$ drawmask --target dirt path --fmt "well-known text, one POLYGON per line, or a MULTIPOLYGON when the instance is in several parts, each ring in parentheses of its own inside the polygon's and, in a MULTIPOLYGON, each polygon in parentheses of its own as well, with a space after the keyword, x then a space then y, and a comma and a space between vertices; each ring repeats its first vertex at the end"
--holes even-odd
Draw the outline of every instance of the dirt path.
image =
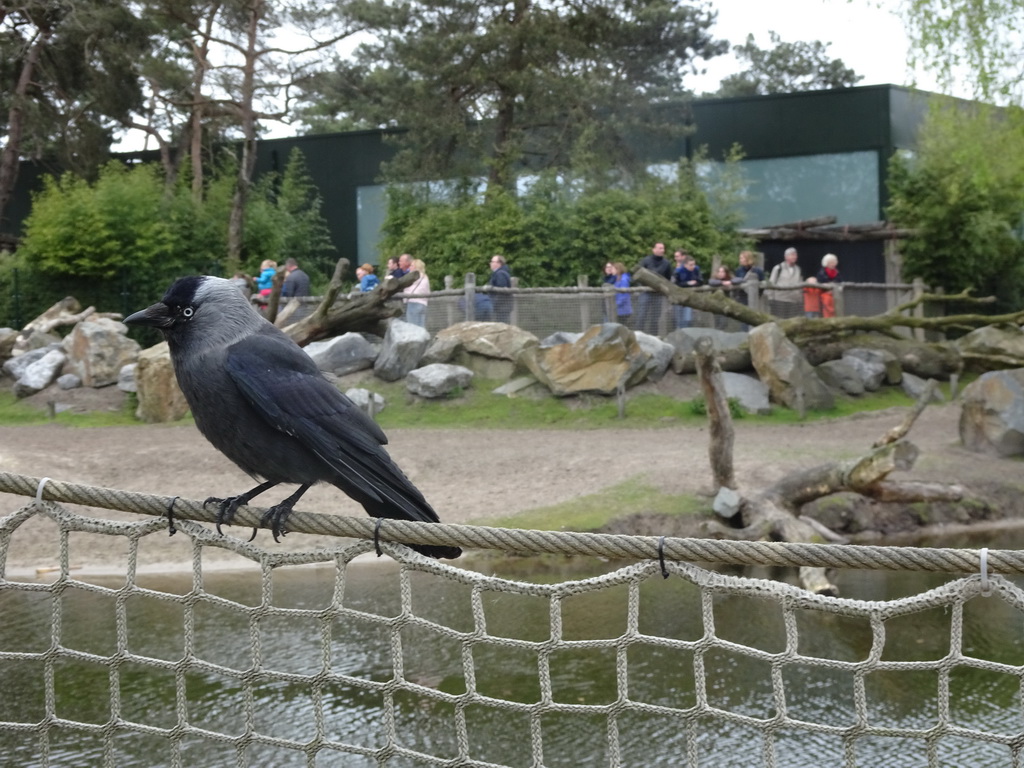
MULTIPOLYGON (((710 490, 705 429, 688 428, 525 431, 491 430, 394 430, 389 434, 391 454, 447 522, 478 522, 572 499, 641 476, 669 493, 690 493, 710 490)), ((240 492, 251 487, 250 479, 212 448, 193 426, 150 426, 84 429, 46 425, 0 428, 0 465, 5 471, 143 492, 201 498, 240 492)), ((760 487, 793 468, 861 455, 877 437, 899 422, 906 409, 894 409, 854 417, 792 426, 767 426, 736 422, 735 472, 743 489, 760 487)), ((958 405, 929 407, 910 435, 923 452, 912 477, 966 483, 1004 479, 1009 463, 967 452, 960 447, 957 433, 958 405)), ((315 487, 304 497, 299 509, 324 513, 363 514, 360 507, 332 487, 315 487)), ((12 548, 10 565, 29 565, 52 557, 54 536, 40 533, 38 539, 12 548)), ((111 556, 111 547, 100 541, 80 556, 90 562, 102 562, 111 556)), ((0 493, 0 515, 20 508, 26 499, 0 493)), ((309 547, 311 539, 295 535, 285 540, 290 548, 309 547)), ((188 559, 187 551, 172 547, 165 554, 170 560, 188 559)))

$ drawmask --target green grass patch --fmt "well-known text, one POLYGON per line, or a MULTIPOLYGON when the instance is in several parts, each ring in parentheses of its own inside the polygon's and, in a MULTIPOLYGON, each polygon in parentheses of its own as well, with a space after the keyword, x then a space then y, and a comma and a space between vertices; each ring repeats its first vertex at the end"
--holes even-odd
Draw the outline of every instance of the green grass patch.
POLYGON ((134 397, 126 398, 124 406, 117 411, 92 411, 83 413, 61 412, 51 418, 46 410, 27 404, 20 400, 11 391, 0 391, 0 426, 13 426, 55 423, 82 428, 137 425, 142 423, 134 415, 138 403, 134 397))
POLYGON ((499 527, 559 531, 563 530, 580 531, 592 531, 600 529, 612 520, 642 513, 664 515, 694 514, 710 507, 708 500, 689 495, 668 494, 652 486, 642 477, 635 477, 596 493, 583 496, 559 504, 537 508, 505 517, 474 521, 478 524, 499 527))

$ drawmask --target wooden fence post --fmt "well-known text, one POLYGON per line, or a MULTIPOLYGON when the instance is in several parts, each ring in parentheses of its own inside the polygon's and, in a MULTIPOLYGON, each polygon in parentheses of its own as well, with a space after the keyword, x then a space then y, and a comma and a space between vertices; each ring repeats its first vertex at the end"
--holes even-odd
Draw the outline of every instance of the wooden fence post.
MULTIPOLYGON (((590 309, 586 298, 588 294, 581 293, 577 295, 580 297, 579 305, 580 309, 581 332, 586 332, 591 325, 590 316, 590 309)), ((577 288, 586 288, 589 284, 589 280, 588 276, 584 274, 577 275, 577 288)))
POLYGON ((472 321, 476 319, 475 314, 475 308, 476 276, 473 272, 465 274, 464 283, 465 321, 472 321))
MULTIPOLYGON (((447 309, 447 321, 445 327, 449 327, 455 324, 456 320, 456 316, 457 302, 448 301, 446 309, 447 309)), ((444 290, 452 290, 454 286, 454 277, 451 275, 444 275, 444 290)))
MULTIPOLYGON (((519 297, 517 293, 513 293, 510 297, 511 304, 511 308, 509 320, 509 324, 515 327, 520 327, 519 320, 519 297)), ((512 289, 514 290, 518 289, 520 278, 513 276, 510 279, 512 289)))
MULTIPOLYGON (((912 300, 918 300, 925 292, 925 286, 922 278, 914 278, 912 282, 912 300)), ((914 328, 913 333, 914 339, 919 342, 925 342, 925 333, 923 328, 914 328)), ((913 310, 913 317, 924 318, 924 304, 920 302, 913 310)))

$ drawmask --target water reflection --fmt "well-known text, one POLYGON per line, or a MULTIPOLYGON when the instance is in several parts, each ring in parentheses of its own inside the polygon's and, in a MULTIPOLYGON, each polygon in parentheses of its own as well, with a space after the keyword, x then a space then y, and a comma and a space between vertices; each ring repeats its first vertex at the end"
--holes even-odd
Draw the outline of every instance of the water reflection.
MULTIPOLYGON (((546 766, 606 765, 609 715, 586 709, 625 697, 653 708, 617 714, 618 747, 625 765, 672 766, 687 764, 760 765, 771 748, 778 766, 842 764, 851 752, 840 731, 860 721, 926 730, 937 725, 945 686, 953 725, 1021 737, 1020 669, 1024 667, 1022 612, 998 598, 975 598, 963 607, 962 653, 981 662, 960 665, 949 655, 960 619, 955 610, 936 608, 886 619, 882 628, 865 618, 798 608, 788 621, 780 604, 744 594, 706 595, 684 579, 648 579, 633 593, 627 583, 554 601, 543 596, 480 590, 426 573, 409 573, 404 582, 393 562, 350 565, 340 576, 330 567, 281 568, 263 585, 258 573, 205 573, 201 596, 187 574, 139 578, 140 591, 123 594, 71 586, 59 599, 45 592, 0 590, 1 722, 31 724, 43 720, 49 680, 56 716, 101 726, 113 717, 163 730, 182 724, 239 738, 255 733, 269 741, 244 747, 244 760, 252 766, 307 765, 301 745, 323 737, 348 749, 317 754, 316 765, 375 766, 375 752, 389 746, 455 759, 465 738, 472 759, 512 766, 532 766, 530 743, 541 738, 546 766), (768 721, 784 710, 788 717, 831 726, 831 733, 780 727, 770 748, 754 720, 768 721), (875 655, 884 662, 935 661, 933 669, 891 667, 858 677, 855 665, 875 655), (499 700, 527 705, 543 701, 546 692, 565 711, 547 711, 534 722, 527 710, 512 711, 499 700), (672 714, 701 703, 740 716, 728 721, 672 714), (616 642, 630 627, 630 600, 637 601, 637 642, 616 642), (452 698, 471 689, 488 698, 463 706, 452 698), (55 642, 74 652, 37 659, 55 642), (387 686, 396 675, 416 685, 411 691, 387 686), (779 665, 787 650, 807 658, 779 665), (719 644, 701 645, 712 630, 719 644), (570 645, 547 646, 554 636, 570 645)), ((845 598, 884 600, 922 593, 950 579, 939 575, 848 571, 835 576, 845 598)), ((611 564, 547 559, 477 560, 473 566, 499 577, 542 583, 588 578, 613 569, 611 564)), ((859 739, 853 751, 857 765, 917 766, 928 762, 923 737, 859 739)), ((98 735, 53 726, 47 744, 51 765, 102 765, 105 748, 98 735)), ((113 763, 125 767, 170 764, 169 742, 160 734, 124 733, 115 740, 113 763)), ((939 764, 1003 765, 1011 761, 1008 747, 949 737, 934 747, 939 764)), ((236 764, 239 746, 195 731, 180 745, 184 765, 236 764)), ((0 750, 6 765, 41 765, 39 735, 0 729, 0 750)), ((387 765, 427 765, 411 757, 398 757, 387 765)), ((113 591, 124 581, 96 580, 113 591)))

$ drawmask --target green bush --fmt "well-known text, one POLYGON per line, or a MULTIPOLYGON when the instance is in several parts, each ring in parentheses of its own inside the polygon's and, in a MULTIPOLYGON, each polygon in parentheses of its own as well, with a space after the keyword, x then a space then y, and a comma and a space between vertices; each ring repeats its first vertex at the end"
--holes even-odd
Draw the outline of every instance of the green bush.
MULTIPOLYGON (((111 163, 104 167, 93 185, 70 174, 45 180, 43 188, 33 199, 32 210, 25 223, 25 236, 15 254, 0 254, 0 325, 20 326, 69 294, 74 296, 85 306, 94 305, 101 311, 129 313, 158 299, 172 280, 186 274, 222 274, 226 252, 227 228, 237 169, 232 156, 227 155, 224 164, 209 175, 201 202, 193 199, 190 177, 185 173, 171 189, 165 185, 158 166, 111 163)), ((244 244, 247 270, 254 274, 265 257, 281 262, 290 256, 298 259, 317 284, 324 284, 330 273, 333 249, 321 211, 321 201, 298 150, 293 151, 283 176, 267 175, 253 189, 246 212, 247 222, 244 244)))
POLYGON ((392 256, 406 251, 424 260, 431 274, 463 275, 468 272, 485 272, 490 255, 498 252, 507 258, 514 274, 527 286, 575 285, 577 275, 599 276, 606 261, 622 261, 631 271, 656 241, 689 249, 707 270, 716 254, 729 261, 749 243, 735 231, 740 221, 735 205, 739 198, 724 193, 737 188, 732 179, 738 172, 738 153, 733 153, 713 182, 717 186, 712 195, 699 171, 707 166, 702 160, 679 162, 673 180, 650 175, 630 183, 597 187, 554 173, 542 175, 517 194, 494 190, 484 200, 468 182, 440 189, 438 184, 394 185, 388 189, 389 208, 381 251, 392 256))

